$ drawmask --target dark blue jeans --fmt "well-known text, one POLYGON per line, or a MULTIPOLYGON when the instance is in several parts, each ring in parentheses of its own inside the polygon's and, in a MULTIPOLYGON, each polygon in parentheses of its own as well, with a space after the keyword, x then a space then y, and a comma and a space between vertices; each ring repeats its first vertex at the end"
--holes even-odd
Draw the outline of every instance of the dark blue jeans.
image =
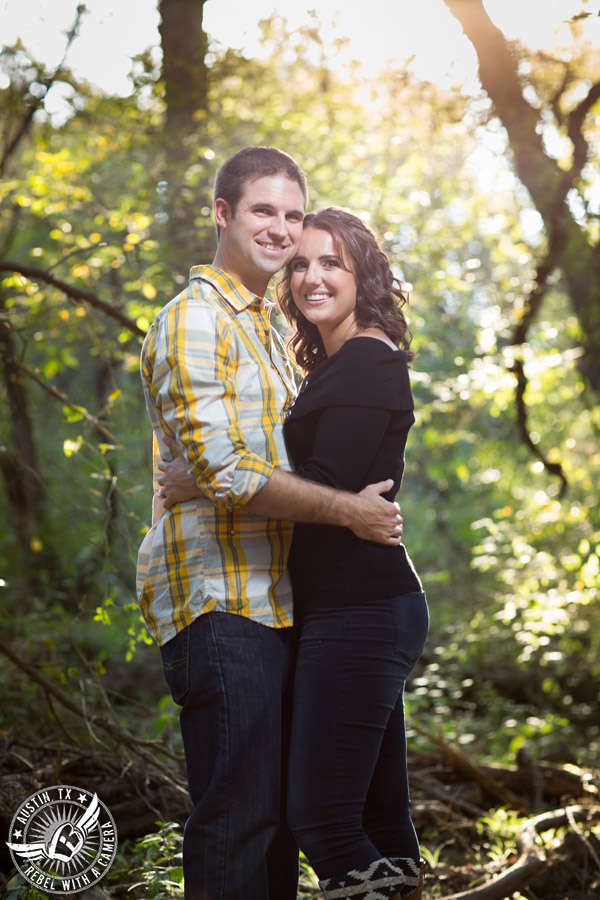
POLYGON ((195 807, 184 828, 183 861, 186 900, 296 900, 298 873, 298 852, 285 818, 285 798, 282 783, 287 764, 290 717, 293 641, 292 629, 271 629, 239 615, 217 612, 202 615, 161 648, 164 673, 174 700, 181 706, 180 723, 185 752, 189 789, 195 807))
POLYGON ((353 869, 363 870, 382 857, 420 858, 419 846, 410 815, 403 695, 405 681, 422 652, 428 631, 429 617, 425 593, 416 592, 389 599, 352 606, 316 610, 307 614, 300 626, 300 638, 294 685, 293 719, 289 771, 288 818, 297 841, 321 880, 338 877, 353 869))

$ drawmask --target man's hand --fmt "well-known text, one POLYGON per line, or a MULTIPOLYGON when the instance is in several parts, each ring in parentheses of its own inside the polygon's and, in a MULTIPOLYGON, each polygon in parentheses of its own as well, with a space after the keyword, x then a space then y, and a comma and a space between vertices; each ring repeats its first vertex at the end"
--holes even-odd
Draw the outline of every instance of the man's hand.
POLYGON ((396 546, 401 543, 403 532, 403 520, 400 514, 400 506, 396 503, 389 502, 381 496, 392 488, 393 484, 392 479, 369 485, 356 495, 357 509, 348 526, 359 538, 384 544, 390 546, 396 546))
POLYGON ((162 440, 176 455, 172 461, 162 461, 158 466, 162 474, 157 480, 160 487, 158 495, 162 501, 164 508, 168 510, 175 504, 200 497, 205 496, 193 477, 188 473, 185 460, 175 440, 167 435, 163 435, 162 440))

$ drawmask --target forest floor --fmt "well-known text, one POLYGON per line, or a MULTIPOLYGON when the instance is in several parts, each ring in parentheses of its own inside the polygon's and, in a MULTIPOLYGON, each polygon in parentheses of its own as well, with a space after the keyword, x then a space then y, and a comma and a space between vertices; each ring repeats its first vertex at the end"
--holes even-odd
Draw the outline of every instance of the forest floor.
MULTIPOLYGON (((481 765, 435 736, 420 734, 430 740, 432 751, 414 751, 409 755, 413 816, 426 862, 425 895, 429 900, 494 900, 517 897, 539 900, 597 900, 600 895, 600 772, 530 760, 524 751, 513 766, 481 765)), ((0 827, 7 834, 14 811, 34 792, 50 785, 67 784, 98 793, 115 818, 120 845, 139 861, 136 843, 157 831, 157 823, 175 823, 173 827, 182 826, 190 810, 182 762, 161 748, 128 739, 115 751, 76 748, 57 735, 40 745, 23 742, 6 733, 0 751, 0 827)), ((167 877, 171 863, 164 863, 165 845, 161 845, 161 861, 141 864, 137 878, 132 865, 128 883, 112 885, 109 878, 91 891, 77 893, 78 900, 109 898, 182 897, 176 876, 167 877), (162 881, 162 890, 150 891, 149 884, 162 881)), ((4 841, 0 850, 0 897, 33 896, 7 888, 14 869, 4 841)), ((299 896, 303 900, 320 896, 315 876, 303 863, 299 896)))

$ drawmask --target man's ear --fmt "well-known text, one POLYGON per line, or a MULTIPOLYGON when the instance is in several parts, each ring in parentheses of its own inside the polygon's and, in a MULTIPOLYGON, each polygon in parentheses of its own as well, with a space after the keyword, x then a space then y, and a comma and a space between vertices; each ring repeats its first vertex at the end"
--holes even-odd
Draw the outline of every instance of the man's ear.
POLYGON ((215 223, 217 225, 221 228, 227 228, 232 218, 231 208, 227 201, 222 198, 217 198, 214 203, 213 212, 215 223))

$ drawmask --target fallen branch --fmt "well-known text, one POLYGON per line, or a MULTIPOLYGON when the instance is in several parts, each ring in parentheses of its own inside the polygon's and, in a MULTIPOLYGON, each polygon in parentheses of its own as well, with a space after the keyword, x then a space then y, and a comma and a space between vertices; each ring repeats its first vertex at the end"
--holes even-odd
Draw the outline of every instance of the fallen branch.
POLYGON ((177 762, 181 762, 180 758, 174 755, 158 741, 143 740, 134 737, 121 728, 116 726, 97 715, 89 716, 73 702, 67 694, 47 679, 31 665, 20 658, 2 641, 0 641, 0 653, 2 653, 31 678, 43 687, 44 691, 55 698, 66 708, 84 720, 88 729, 92 725, 102 730, 120 743, 128 747, 147 762, 159 769, 171 780, 171 773, 150 754, 145 752, 147 748, 156 753, 160 753, 177 762))
POLYGON ((487 816, 488 812, 478 807, 466 800, 451 793, 449 789, 442 786, 433 779, 413 772, 410 772, 410 779, 411 785, 417 786, 429 796, 433 796, 442 801, 445 806, 449 808, 455 807, 467 814, 477 818, 487 816))
POLYGON ((519 858, 511 867, 485 885, 455 894, 443 896, 439 900, 504 900, 522 888, 546 867, 546 856, 536 839, 541 832, 568 824, 571 819, 590 819, 600 822, 600 807, 574 806, 560 811, 550 811, 528 820, 520 831, 517 843, 519 858))
POLYGON ((0 757, 0 829, 7 827, 17 809, 32 793, 48 785, 64 784, 75 785, 98 794, 110 810, 115 819, 120 840, 134 839, 155 832, 157 822, 172 821, 183 825, 193 808, 181 777, 173 770, 171 782, 164 779, 160 770, 152 769, 143 760, 128 758, 126 763, 112 749, 108 751, 75 748, 62 742, 48 742, 46 733, 44 746, 4 743, 0 757))
POLYGON ((573 809, 573 807, 570 807, 565 810, 570 827, 573 832, 584 845, 587 851, 592 858, 598 871, 600 872, 600 858, 591 843, 586 837, 582 829, 577 825, 573 809))
POLYGON ((515 795, 473 762, 466 756, 446 743, 443 739, 423 729, 415 724, 411 723, 412 728, 427 739, 441 751, 446 761, 458 772, 475 781, 489 795, 493 797, 501 803, 521 812, 527 811, 522 800, 515 795))

